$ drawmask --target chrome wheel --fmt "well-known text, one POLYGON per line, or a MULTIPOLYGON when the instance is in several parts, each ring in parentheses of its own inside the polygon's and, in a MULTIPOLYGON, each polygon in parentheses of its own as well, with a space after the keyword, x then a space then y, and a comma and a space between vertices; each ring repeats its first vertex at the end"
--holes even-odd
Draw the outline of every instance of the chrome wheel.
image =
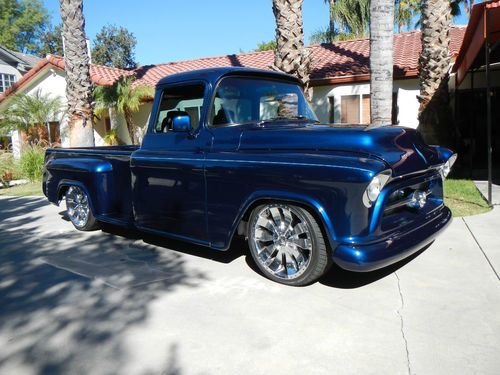
POLYGON ((275 204, 262 207, 257 213, 252 223, 251 233, 253 245, 251 249, 255 252, 254 257, 260 264, 262 268, 278 279, 289 280, 300 277, 307 269, 311 261, 313 254, 313 243, 311 229, 305 217, 299 210, 289 206, 281 204, 275 204))
POLYGON ((88 198, 85 192, 79 187, 75 186, 70 186, 66 194, 66 200, 67 212, 69 217, 71 221, 76 227, 81 228, 85 227, 89 220, 90 208, 88 198))

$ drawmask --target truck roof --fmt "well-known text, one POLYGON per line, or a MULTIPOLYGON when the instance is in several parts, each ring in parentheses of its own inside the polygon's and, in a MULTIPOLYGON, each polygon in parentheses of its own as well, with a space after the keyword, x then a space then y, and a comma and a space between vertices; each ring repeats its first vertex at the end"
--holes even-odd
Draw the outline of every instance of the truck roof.
POLYGON ((220 67, 216 68, 210 68, 190 71, 169 75, 163 78, 158 82, 157 86, 173 83, 175 83, 192 80, 204 80, 214 84, 221 78, 225 76, 244 76, 265 77, 283 80, 286 80, 301 84, 300 80, 293 76, 278 72, 267 70, 239 67, 220 67))

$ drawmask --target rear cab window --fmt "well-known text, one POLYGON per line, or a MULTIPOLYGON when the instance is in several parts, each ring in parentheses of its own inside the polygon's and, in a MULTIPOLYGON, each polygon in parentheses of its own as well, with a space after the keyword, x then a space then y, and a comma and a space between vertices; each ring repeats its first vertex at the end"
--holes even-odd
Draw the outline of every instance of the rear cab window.
POLYGON ((189 115, 192 129, 195 130, 199 127, 203 105, 205 92, 205 84, 201 83, 173 86, 168 87, 163 90, 159 106, 158 113, 154 129, 154 133, 166 133, 172 130, 172 121, 174 117, 181 115, 189 115))

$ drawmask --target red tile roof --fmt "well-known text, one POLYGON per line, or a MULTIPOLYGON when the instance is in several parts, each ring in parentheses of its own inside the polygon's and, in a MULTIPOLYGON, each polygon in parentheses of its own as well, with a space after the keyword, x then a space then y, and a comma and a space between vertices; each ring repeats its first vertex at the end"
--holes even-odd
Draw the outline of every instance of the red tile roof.
MULTIPOLYGON (((131 71, 91 64, 91 80, 98 85, 112 85, 116 79, 123 75, 136 74, 137 78, 136 85, 142 84, 152 86, 156 85, 159 80, 167 75, 191 70, 215 67, 240 66, 264 69, 269 69, 275 59, 272 51, 264 51, 203 58, 162 64, 141 66, 131 71)), ((333 84, 348 82, 369 80, 369 39, 359 39, 357 40, 341 41, 330 44, 318 44, 307 47, 312 51, 313 67, 311 74, 312 85, 333 84)), ((418 61, 421 48, 421 31, 415 31, 394 35, 394 68, 395 78, 413 78, 418 76, 418 61)), ((39 63, 15 84, 0 96, 0 102, 7 96, 16 91, 48 64, 64 70, 64 61, 62 57, 48 55, 46 59, 42 59, 39 63)), ((450 54, 454 57, 458 54, 465 32, 465 27, 452 27, 451 32, 450 54)))
MULTIPOLYGON (((61 70, 64 70, 64 60, 62 57, 53 55, 47 55, 46 59, 41 59, 36 65, 23 76, 13 85, 0 95, 0 102, 6 97, 16 92, 29 81, 35 77, 37 73, 47 66, 61 70)), ((90 73, 92 81, 97 85, 112 85, 120 76, 133 74, 133 72, 125 70, 103 66, 91 64, 90 73)))
MULTIPOLYGON (((312 85, 340 83, 348 81, 369 81, 369 39, 359 39, 357 40, 342 41, 331 44, 322 44, 312 45, 308 47, 312 52, 313 68, 311 73, 312 85)), ((143 66, 136 69, 137 79, 137 84, 155 85, 160 79, 167 75, 192 70, 204 68, 232 66, 240 66, 264 69, 269 69, 275 59, 272 51, 265 51, 203 58, 199 59, 174 62, 163 64, 143 66)), ((394 35, 394 60, 395 78, 418 77, 418 63, 421 47, 421 31, 415 31, 394 35)), ((452 27, 451 32, 451 38, 450 53, 453 57, 457 55, 464 35, 465 27, 452 27)))

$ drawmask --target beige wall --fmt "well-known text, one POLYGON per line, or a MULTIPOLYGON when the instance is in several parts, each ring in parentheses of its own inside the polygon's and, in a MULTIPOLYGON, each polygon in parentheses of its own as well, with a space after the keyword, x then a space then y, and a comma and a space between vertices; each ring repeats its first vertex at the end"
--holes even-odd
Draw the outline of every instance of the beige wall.
MULTIPOLYGON (((341 97, 347 95, 363 95, 370 94, 370 83, 354 83, 352 84, 347 84, 324 86, 318 86, 313 88, 313 93, 312 106, 321 122, 329 123, 330 113, 330 108, 329 97, 334 97, 334 123, 340 122, 340 109, 341 97)), ((418 125, 417 119, 418 113, 418 103, 417 96, 419 92, 419 83, 417 79, 408 79, 406 80, 398 80, 394 81, 393 91, 398 93, 398 121, 400 126, 408 126, 414 128, 418 125)))

